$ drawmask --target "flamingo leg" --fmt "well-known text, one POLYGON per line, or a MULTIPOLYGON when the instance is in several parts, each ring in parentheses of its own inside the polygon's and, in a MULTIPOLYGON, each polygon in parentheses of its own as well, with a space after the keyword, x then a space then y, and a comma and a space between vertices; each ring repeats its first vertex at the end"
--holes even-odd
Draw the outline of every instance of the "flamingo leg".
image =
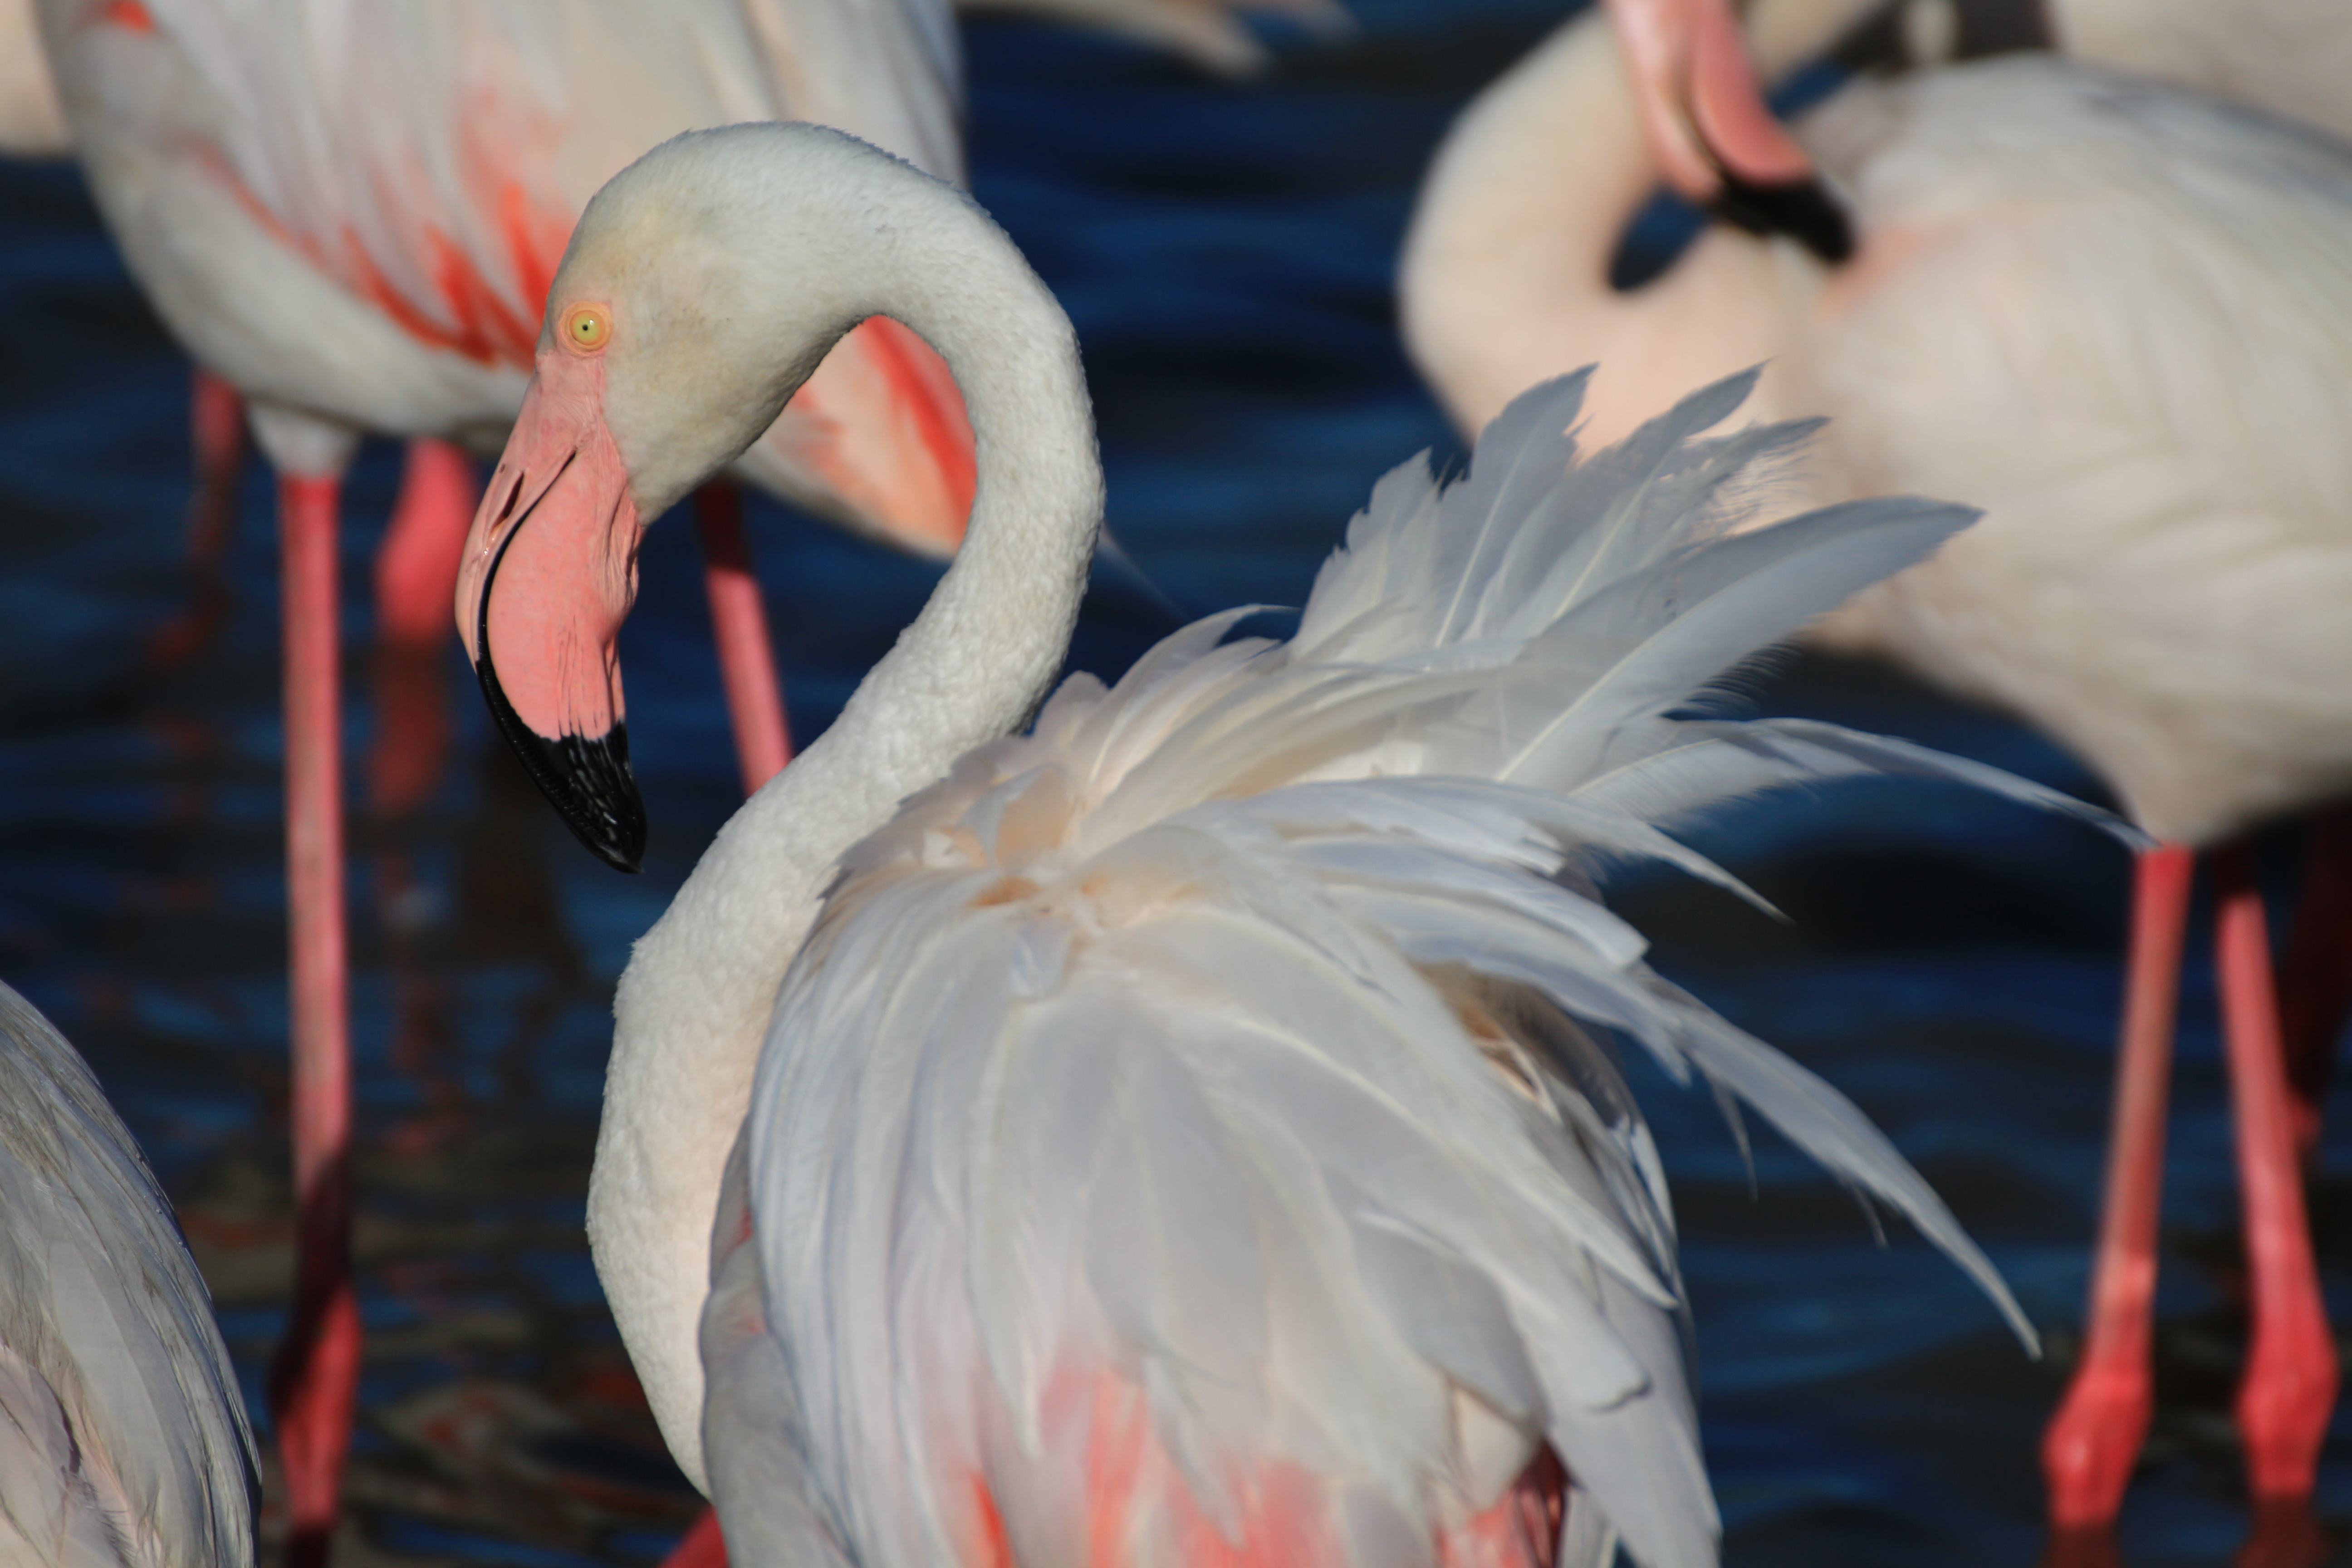
POLYGON ((2338 1381, 2336 1354, 2320 1291, 2304 1201, 2292 1096, 2289 1090, 2264 913, 2249 847, 2238 843, 2216 853, 2217 952, 2252 1300, 2252 1342, 2236 1405, 2252 1495, 2259 1501, 2309 1497, 2338 1381))
POLYGON ((2116 1514, 2152 1415, 2152 1315, 2170 1052, 2194 858, 2187 846, 2167 844, 2141 853, 2136 864, 2126 990, 2102 1216, 2083 1356, 2063 1403, 2044 1434, 2042 1454, 2053 1523, 2063 1530, 2103 1529, 2116 1514))
POLYGON ((149 643, 152 664, 168 669, 194 657, 210 638, 226 613, 228 595, 222 564, 230 540, 246 447, 245 422, 241 396, 229 383, 199 367, 194 374, 191 404, 191 436, 195 481, 188 506, 188 547, 194 601, 187 610, 158 628, 149 643))
POLYGON ((292 1122, 298 1224, 298 1286, 288 1333, 272 1370, 271 1398, 289 1495, 289 1568, 323 1565, 337 1515, 340 1481, 349 1445, 359 1368, 361 1331, 350 1267, 350 1070, 338 688, 337 479, 288 476, 279 483, 286 667, 285 712, 293 1014, 292 1122))
POLYGON ((376 730, 366 764, 371 805, 382 816, 397 816, 417 806, 433 792, 444 770, 451 731, 446 680, 449 624, 463 543, 479 499, 479 480, 471 459, 458 447, 440 440, 420 439, 408 443, 401 488, 391 527, 374 562, 378 645, 375 660, 376 730))
POLYGON ((390 527, 375 563, 376 607, 382 636, 388 640, 440 647, 449 639, 449 623, 464 541, 479 500, 480 484, 472 460, 461 448, 443 440, 421 438, 407 442, 402 484, 390 527))
POLYGON ((757 580, 752 572, 739 492, 730 484, 716 480, 700 488, 696 496, 698 527, 705 560, 706 582, 725 690, 747 795, 755 792, 789 763, 793 754, 774 654, 757 580))
POLYGON ((2314 814, 2307 829, 2303 886, 2279 970, 2279 1005, 2299 1152, 2307 1164, 2315 1154, 2321 1128, 2321 1112, 2337 1042, 2352 1004, 2352 808, 2337 807, 2314 814))

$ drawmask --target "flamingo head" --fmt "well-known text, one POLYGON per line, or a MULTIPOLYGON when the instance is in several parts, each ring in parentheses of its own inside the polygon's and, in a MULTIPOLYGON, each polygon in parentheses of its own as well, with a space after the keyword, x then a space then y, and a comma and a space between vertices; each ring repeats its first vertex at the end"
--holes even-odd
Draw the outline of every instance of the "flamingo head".
POLYGON ((1822 185, 1811 159, 1777 121, 1765 97, 1765 88, 1727 0, 1607 0, 1633 81, 1645 135, 1666 181, 1684 196, 1751 232, 1790 234, 1826 261, 1843 261, 1852 253, 1853 242, 1846 215, 1822 185))
POLYGON ((775 210, 739 177, 746 155, 791 158, 799 143, 740 127, 674 138, 613 179, 584 210, 551 290, 530 389, 467 538, 456 599, 459 631, 498 725, 564 821, 596 855, 619 869, 637 870, 646 842, 646 816, 628 756, 616 637, 635 596, 637 551, 646 523, 746 450, 860 314, 845 290, 824 283, 839 273, 824 225, 775 210))

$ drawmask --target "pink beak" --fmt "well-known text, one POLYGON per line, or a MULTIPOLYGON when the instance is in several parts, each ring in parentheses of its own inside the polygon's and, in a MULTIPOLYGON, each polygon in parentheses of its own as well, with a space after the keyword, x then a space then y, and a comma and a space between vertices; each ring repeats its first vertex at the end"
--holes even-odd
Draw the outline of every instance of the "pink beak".
POLYGON ((634 873, 641 863, 647 831, 643 805, 629 762, 615 639, 636 593, 635 560, 642 527, 626 470, 603 415, 604 363, 556 347, 541 351, 530 388, 467 537, 456 597, 459 630, 495 720, 530 774, 575 835, 610 866, 634 873))
POLYGON ((1647 138, 1667 182, 1685 196, 1751 232, 1791 234, 1825 260, 1843 261, 1853 252, 1853 238, 1846 216, 1822 186, 1813 163, 1771 113, 1763 84, 1727 0, 1607 0, 1628 63, 1647 138))

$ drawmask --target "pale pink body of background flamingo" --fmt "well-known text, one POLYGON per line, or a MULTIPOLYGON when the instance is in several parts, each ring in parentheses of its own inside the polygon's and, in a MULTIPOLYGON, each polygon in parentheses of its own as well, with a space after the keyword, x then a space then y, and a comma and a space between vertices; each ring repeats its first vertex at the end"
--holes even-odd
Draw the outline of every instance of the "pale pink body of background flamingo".
MULTIPOLYGON (((2290 1101, 2262 910, 2240 834, 2352 793, 2352 450, 2336 435, 2352 420, 2352 151, 2325 135, 2147 79, 2021 57, 1849 89, 1800 130, 1855 217, 1854 258, 1832 267, 1790 243, 1712 226, 1659 279, 1622 293, 1606 282, 1616 236, 1660 176, 1607 25, 1596 16, 1564 29, 1468 111, 1437 161, 1407 250, 1404 315, 1414 354, 1461 424, 1473 430, 1527 381, 1598 359, 1596 431, 1623 429, 1663 387, 1761 361, 1772 416, 1831 415, 1825 446, 1791 500, 1912 489, 1987 506, 1985 524, 1822 623, 1822 641, 1882 655, 1954 692, 2015 710, 2084 755, 2163 845, 2140 860, 2108 1203, 2084 1368, 2044 1450, 2057 1521, 2095 1528, 2113 1518, 2145 1428, 2164 1083, 2192 852, 2214 847, 2222 898, 2218 929, 2255 1299, 2255 1339, 2238 1408, 2257 1500, 2306 1498, 2336 1378, 2296 1176, 2296 1110, 2290 1101)), ((2341 58, 2352 29, 2310 0, 2200 13, 2235 37, 2208 52, 2186 8, 2115 3, 2064 9, 2069 40, 2136 65, 2211 68, 2204 87, 2257 92, 2274 79, 2283 109, 2313 102, 2309 62, 2341 58)), ((2346 973, 2341 835, 2323 835, 2289 978, 2305 1064, 2328 1047, 2346 973)), ((1794 0, 1758 6, 1748 28, 1768 75, 1820 48, 1866 5, 1794 0)))

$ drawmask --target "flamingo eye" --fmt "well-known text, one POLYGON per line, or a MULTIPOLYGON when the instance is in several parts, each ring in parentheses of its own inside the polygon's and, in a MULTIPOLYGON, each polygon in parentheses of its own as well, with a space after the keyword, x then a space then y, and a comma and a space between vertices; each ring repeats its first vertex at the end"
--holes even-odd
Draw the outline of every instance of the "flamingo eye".
POLYGON ((562 335, 569 345, 577 352, 592 353, 601 351, 609 341, 611 331, 609 316, 604 309, 590 304, 573 307, 562 319, 562 335))

